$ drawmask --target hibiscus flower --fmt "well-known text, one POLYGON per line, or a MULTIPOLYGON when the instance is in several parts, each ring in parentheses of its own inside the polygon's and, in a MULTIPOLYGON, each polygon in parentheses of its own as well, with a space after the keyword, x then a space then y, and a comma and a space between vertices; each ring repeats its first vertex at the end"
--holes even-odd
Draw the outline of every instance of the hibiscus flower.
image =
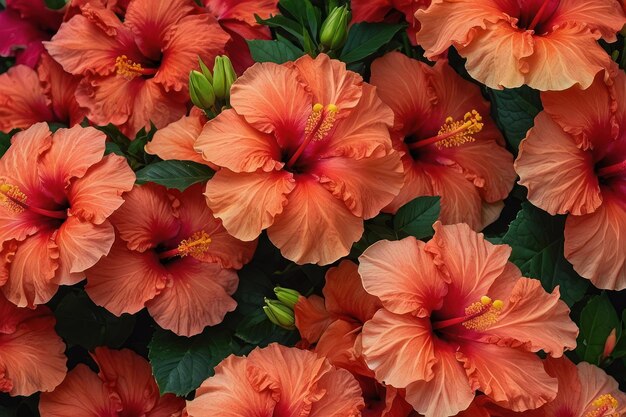
POLYGON ((87 272, 87 282, 86 291, 94 302, 119 316, 123 313, 135 313, 146 307, 151 315, 160 326, 181 335, 190 336, 200 333, 207 326, 219 324, 227 312, 235 310, 236 302, 231 297, 238 285, 237 270, 250 260, 256 247, 256 242, 242 242, 230 236, 213 216, 202 198, 201 184, 189 188, 183 193, 155 185, 138 186, 125 196, 125 202, 111 219, 117 231, 117 238, 109 254, 87 272))
POLYGON ((626 75, 620 70, 609 86, 604 82, 602 75, 598 75, 593 85, 585 92, 575 88, 562 92, 552 92, 542 93, 543 111, 536 117, 534 126, 520 145, 520 152, 514 166, 520 176, 520 183, 528 188, 528 199, 535 205, 552 214, 568 214, 565 226, 565 256, 580 275, 591 280, 597 288, 620 290, 626 288, 626 192, 626 75))
POLYGON ((221 168, 207 184, 206 195, 208 205, 232 235, 242 240, 253 240, 266 228, 270 240, 280 249, 283 256, 298 263, 328 264, 347 254, 352 244, 362 236, 363 220, 373 217, 395 197, 402 184, 402 169, 399 156, 393 149, 388 130, 393 121, 392 111, 379 100, 373 87, 365 83, 358 74, 346 70, 345 65, 321 53, 316 59, 306 56, 282 65, 270 63, 255 64, 232 86, 230 102, 233 108, 226 110, 206 124, 196 143, 196 150, 201 151, 205 159, 221 168))
POLYGON ((541 90, 563 90, 576 85, 584 89, 589 87, 597 73, 609 67, 612 61, 610 57, 598 43, 600 39, 610 42, 616 41, 616 34, 626 22, 626 16, 618 0, 434 0, 428 10, 417 10, 416 17, 423 26, 417 35, 417 41, 425 50, 426 58, 433 59, 446 52, 450 46, 454 46, 462 57, 467 58, 466 67, 472 77, 492 88, 513 88, 526 84, 533 88, 541 90))
POLYGON ((66 366, 65 345, 54 329, 56 321, 51 311, 45 306, 40 306, 35 309, 21 308, 17 307, 0 294, 0 392, 5 392, 12 396, 20 395, 29 396, 38 391, 51 391, 61 383, 65 377, 67 370, 66 366))
POLYGON ((171 394, 159 395, 159 390, 153 376, 150 364, 143 358, 128 349, 117 351, 98 347, 92 355, 100 371, 96 374, 86 365, 80 364, 70 371, 63 383, 52 392, 42 394, 39 405, 40 417, 65 417, 69 416, 92 417, 135 416, 156 417, 170 417, 180 415, 184 406, 184 400, 171 394))
POLYGON ((121 195, 132 188, 135 176, 124 158, 116 155, 104 156, 106 135, 94 129, 77 126, 67 129, 59 129, 53 135, 45 123, 39 123, 13 136, 12 145, 0 160, 0 288, 7 299, 19 306, 32 306, 45 303, 54 295, 60 285, 72 285, 82 280, 86 269, 94 265, 102 256, 107 254, 114 240, 114 229, 107 219, 123 202, 121 195))
POLYGON ((80 105, 88 109, 87 117, 95 124, 102 125, 113 123, 127 136, 132 137, 142 128, 149 128, 151 120, 158 129, 186 114, 189 98, 187 88, 189 70, 198 67, 198 57, 208 64, 212 64, 214 58, 222 52, 229 37, 219 26, 216 20, 208 13, 196 14, 196 6, 193 0, 131 0, 127 8, 123 23, 111 10, 93 5, 84 6, 81 14, 72 17, 45 46, 54 59, 60 63, 66 71, 83 77, 76 92, 76 98, 80 105))
POLYGON ((489 103, 482 97, 479 87, 463 79, 445 62, 441 61, 432 67, 393 51, 372 63, 371 83, 377 87, 378 94, 383 102, 391 107, 395 115, 395 119, 391 134, 394 146, 401 154, 405 173, 404 185, 399 194, 384 210, 394 213, 403 205, 419 196, 441 195, 441 221, 449 224, 461 222, 469 224, 474 230, 479 230, 497 219, 503 207, 503 201, 512 188, 516 177, 513 167, 513 157, 504 147, 504 139, 491 118, 489 103))
POLYGON ((358 384, 348 371, 334 368, 326 359, 309 351, 272 344, 265 348, 256 348, 246 357, 229 356, 215 368, 215 375, 203 382, 196 392, 195 399, 187 402, 186 411, 189 417, 219 416, 224 417, 259 416, 288 417, 298 416, 319 417, 351 417, 359 415, 364 402, 358 384))
POLYGON ((405 20, 409 25, 407 32, 409 41, 416 46, 416 35, 420 28, 419 22, 415 17, 416 10, 427 8, 430 4, 432 0, 352 0, 350 4, 352 11, 352 23, 365 22, 392 22, 396 23, 405 20))
POLYGON ((427 417, 447 417, 467 409, 474 398, 475 391, 479 390, 500 405, 516 411, 534 409, 554 399, 557 392, 557 380, 546 373, 539 357, 533 353, 542 350, 549 355, 560 358, 564 350, 576 347, 577 326, 569 319, 567 306, 560 300, 558 288, 551 294, 546 293, 538 280, 523 278, 519 270, 507 260, 511 251, 508 246, 491 244, 464 224, 444 226, 436 222, 434 238, 426 244, 411 237, 398 241, 380 241, 368 248, 359 259, 359 270, 365 290, 381 300, 383 307, 362 327, 362 354, 378 380, 394 387, 406 389, 405 399, 421 414, 427 417))

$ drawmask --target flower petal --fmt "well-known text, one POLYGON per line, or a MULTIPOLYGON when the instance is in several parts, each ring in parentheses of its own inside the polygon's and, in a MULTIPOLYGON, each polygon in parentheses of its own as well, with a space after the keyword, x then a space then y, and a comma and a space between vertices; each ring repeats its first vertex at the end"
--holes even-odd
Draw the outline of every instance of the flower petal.
POLYGON ((152 140, 146 144, 145 151, 149 154, 157 155, 164 160, 187 160, 205 164, 207 163, 198 152, 194 150, 194 145, 196 140, 200 134, 206 121, 206 117, 199 113, 195 113, 188 116, 184 116, 177 121, 171 123, 156 132, 152 140))
POLYGON ((86 111, 79 106, 75 97, 75 92, 81 78, 72 75, 64 71, 60 64, 55 61, 46 53, 41 55, 41 61, 37 69, 39 78, 47 96, 51 98, 51 105, 54 116, 57 120, 68 124, 70 127, 83 121, 86 111))
POLYGON ((52 121, 53 116, 48 106, 48 101, 40 84, 36 72, 32 69, 24 65, 12 66, 6 73, 0 75, 0 131, 8 133, 13 129, 18 128, 25 129, 38 122, 52 121))
POLYGON ((568 22, 576 22, 583 23, 587 26, 601 33, 603 38, 609 42, 614 42, 616 33, 626 24, 626 17, 622 6, 615 0, 587 0, 583 1, 577 0, 561 0, 557 11, 551 20, 551 25, 559 25, 568 22))
POLYGON ((620 391, 617 382, 603 370, 598 367, 585 362, 582 362, 577 365, 578 371, 578 377, 581 382, 581 393, 580 395, 581 401, 580 405, 581 415, 585 415, 598 409, 592 404, 598 397, 604 394, 610 394, 617 400, 618 406, 615 411, 617 415, 626 411, 626 394, 620 391))
POLYGON ((294 308, 295 318, 295 324, 302 338, 306 340, 309 344, 317 343, 321 336, 332 321, 332 319, 325 307, 325 299, 316 295, 312 295, 308 297, 300 296, 294 308))
POLYGON ((395 213, 401 207, 418 197, 425 196, 430 196, 434 195, 431 178, 426 172, 424 164, 414 159, 406 152, 406 146, 402 145, 405 149, 402 151, 403 155, 401 159, 403 164, 404 172, 404 184, 398 194, 387 207, 383 209, 384 212, 395 213))

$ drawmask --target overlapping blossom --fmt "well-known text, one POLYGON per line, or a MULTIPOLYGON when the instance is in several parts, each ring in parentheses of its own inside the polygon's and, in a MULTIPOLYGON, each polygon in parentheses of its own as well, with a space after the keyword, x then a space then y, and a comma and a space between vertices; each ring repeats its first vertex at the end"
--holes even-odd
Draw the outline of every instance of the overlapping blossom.
POLYGON ((352 11, 352 21, 356 23, 361 22, 393 22, 406 21, 408 24, 407 33, 410 43, 416 45, 416 35, 420 28, 419 22, 415 16, 416 10, 425 9, 430 5, 431 0, 353 0, 350 2, 352 11))

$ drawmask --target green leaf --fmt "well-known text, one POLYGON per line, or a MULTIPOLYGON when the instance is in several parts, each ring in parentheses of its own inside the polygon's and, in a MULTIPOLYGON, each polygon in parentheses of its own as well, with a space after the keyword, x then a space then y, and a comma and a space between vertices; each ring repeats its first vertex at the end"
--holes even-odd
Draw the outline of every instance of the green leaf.
POLYGON ((500 90, 489 89, 493 106, 492 111, 494 117, 498 125, 503 132, 506 139, 510 146, 517 152, 521 140, 525 138, 527 132, 534 124, 534 119, 543 108, 541 102, 539 92, 525 86, 521 88, 500 90))
POLYGON ((353 25, 350 29, 348 34, 348 38, 340 56, 340 60, 348 64, 359 61, 373 54, 380 48, 391 40, 396 33, 405 26, 401 24, 395 24, 393 25, 381 23, 373 23, 362 22, 353 25))
POLYGON ((125 156, 125 154, 122 150, 118 144, 111 142, 106 142, 105 147, 105 154, 112 154, 110 153, 116 154, 121 156, 125 156))
POLYGON ((281 64, 288 61, 292 61, 304 55, 304 51, 286 40, 247 40, 252 57, 255 62, 271 62, 281 64))
POLYGON ((413 236, 418 239, 422 239, 433 235, 432 225, 438 219, 440 212, 440 197, 424 196, 426 197, 419 197, 406 204, 399 209, 394 217, 393 224, 395 231, 400 235, 413 236))
POLYGON ((11 145, 11 139, 13 135, 13 133, 17 133, 16 132, 12 132, 8 133, 0 132, 0 157, 4 155, 11 145))
POLYGON ((393 219, 391 215, 382 213, 372 219, 365 221, 364 228, 364 232, 360 240, 353 244, 349 257, 356 260, 367 248, 376 242, 382 240, 397 240, 398 236, 393 226, 393 219))
POLYGON ((232 339, 228 331, 221 327, 206 328, 203 333, 189 338, 178 336, 171 332, 161 329, 157 329, 149 345, 149 360, 152 366, 155 377, 161 393, 173 393, 180 396, 185 396, 200 385, 203 381, 214 374, 214 367, 230 354, 239 352, 240 348, 232 339))
POLYGON ((67 1, 68 0, 45 0, 46 5, 49 9, 58 10, 62 8, 66 5, 67 1))
POLYGON ((561 297, 569 306, 582 299, 590 282, 580 277, 573 269, 572 265, 563 256, 564 236, 564 216, 558 216, 554 217, 524 201, 522 208, 504 236, 502 242, 512 247, 511 261, 519 267, 524 276, 539 279, 546 291, 551 291, 559 284, 561 297))
POLYGON ((262 19, 255 15, 255 17, 258 23, 273 28, 279 28, 284 30, 293 36, 302 44, 304 39, 302 34, 305 29, 303 24, 295 21, 284 16, 280 15, 273 16, 267 19, 262 19))
POLYGON ((579 326, 580 331, 576 352, 581 359, 590 363, 599 364, 606 340, 613 328, 618 328, 621 324, 616 311, 605 293, 604 294, 592 297, 585 307, 581 311, 579 326))
POLYGON ((212 177, 214 173, 212 169, 205 165, 190 161, 167 160, 158 162, 147 166, 136 173, 137 179, 137 183, 153 182, 169 188, 174 188, 182 191, 196 183, 206 181, 212 177))
POLYGON ((98 346, 105 346, 116 348, 120 348, 132 332, 135 324, 135 317, 127 314, 117 317, 105 309, 94 304, 83 291, 73 290, 62 299, 54 311, 57 320, 56 329, 59 335, 70 345, 78 345, 90 350, 98 346))

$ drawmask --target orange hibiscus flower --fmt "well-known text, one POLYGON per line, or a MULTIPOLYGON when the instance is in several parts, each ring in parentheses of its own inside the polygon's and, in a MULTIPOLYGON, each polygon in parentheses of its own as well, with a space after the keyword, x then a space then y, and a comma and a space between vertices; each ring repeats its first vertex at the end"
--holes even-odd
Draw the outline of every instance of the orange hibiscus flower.
POLYGON ((555 358, 576 346, 577 327, 568 316, 569 309, 559 298, 558 288, 551 294, 546 293, 538 280, 522 278, 519 270, 509 262, 510 248, 504 245, 492 245, 464 224, 443 226, 437 221, 433 239, 426 244, 411 237, 398 241, 380 241, 368 248, 359 259, 359 270, 365 290, 381 300, 383 307, 362 327, 362 354, 378 380, 394 387, 406 389, 406 399, 419 413, 428 417, 444 417, 454 415, 468 407, 474 398, 475 391, 480 390, 497 403, 517 412, 536 408, 555 398, 558 382, 544 371, 540 358, 533 353, 542 350, 555 358))
POLYGON ((266 228, 270 239, 281 251, 283 256, 298 263, 328 264, 347 254, 352 244, 362 236, 363 220, 373 217, 394 198, 402 185, 402 169, 399 156, 393 149, 388 130, 394 115, 378 98, 373 87, 365 83, 358 74, 346 70, 345 65, 321 53, 316 59, 305 56, 292 63, 281 65, 271 63, 255 64, 232 86, 230 102, 234 108, 226 110, 206 124, 196 143, 196 150, 201 151, 206 160, 222 168, 207 184, 206 193, 208 205, 230 233, 242 240, 253 240, 266 228))
POLYGON ((380 98, 394 110, 395 120, 391 133, 394 146, 402 155, 405 175, 404 185, 399 194, 385 210, 394 213, 403 205, 417 197, 437 195, 441 196, 441 221, 449 224, 461 222, 469 224, 474 230, 479 230, 497 219, 503 207, 503 201, 512 188, 516 177, 513 167, 513 157, 504 147, 504 139, 491 118, 489 102, 485 101, 478 86, 464 80, 445 62, 440 61, 433 68, 394 51, 375 61, 372 65, 371 83, 376 86, 380 98))
POLYGON ((520 145, 520 151, 515 167, 520 177, 520 183, 528 188, 528 199, 535 205, 554 215, 569 213, 565 226, 565 256, 580 275, 591 280, 597 288, 620 290, 626 288, 626 192, 626 75, 620 70, 609 87, 604 83, 602 75, 598 75, 593 85, 584 91, 575 88, 562 92, 542 93, 543 111, 536 117, 534 126, 520 145))
POLYGON ((65 377, 67 370, 66 366, 65 345, 54 329, 56 321, 51 311, 45 306, 40 306, 35 309, 21 308, 17 307, 0 294, 0 392, 5 392, 12 396, 20 395, 29 396, 38 391, 51 391, 61 383, 65 377))
POLYGON ((69 129, 60 129, 53 135, 45 123, 39 123, 13 137, 12 145, 0 160, 0 287, 7 299, 19 306, 32 306, 45 303, 54 295, 60 285, 72 285, 84 279, 83 272, 108 253, 114 239, 114 229, 107 219, 123 202, 121 195, 132 188, 135 176, 124 158, 116 155, 104 156, 106 136, 95 129, 76 126, 69 129))
POLYGON ((229 356, 215 368, 215 375, 203 382, 196 392, 195 399, 187 402, 186 411, 189 417, 219 416, 224 417, 259 416, 288 417, 298 416, 319 417, 351 417, 359 415, 363 404, 359 385, 348 371, 334 368, 327 360, 309 351, 272 344, 262 349, 256 348, 246 357, 229 356))
POLYGON ((40 417, 65 417, 69 416, 92 417, 113 417, 130 416, 163 417, 179 416, 184 406, 184 400, 170 394, 160 395, 149 364, 144 358, 127 349, 117 351, 98 347, 92 355, 99 369, 98 375, 84 364, 79 364, 69 373, 63 383, 52 392, 42 394, 39 405, 40 417))
POLYGON ((415 17, 416 10, 427 8, 430 4, 432 0, 352 0, 350 4, 352 11, 352 23, 365 22, 399 22, 403 20, 409 24, 407 31, 409 41, 416 46, 416 35, 420 28, 419 22, 415 17))
POLYGON ((123 22, 109 9, 90 4, 83 7, 82 12, 63 24, 58 33, 45 46, 54 59, 60 63, 66 71, 83 77, 76 92, 76 97, 80 105, 88 109, 88 117, 94 124, 103 125, 111 123, 119 127, 126 136, 133 137, 142 127, 150 128, 150 120, 159 128, 178 119, 186 113, 189 98, 187 88, 189 70, 198 67, 198 57, 209 64, 222 52, 229 37, 219 26, 216 20, 207 13, 197 14, 197 7, 193 0, 130 0, 123 22))
POLYGON ((229 235, 208 209, 202 196, 202 185, 189 187, 184 193, 154 185, 137 186, 125 196, 125 204, 110 218, 118 233, 110 253, 88 271, 86 291, 93 301, 115 314, 129 313, 133 314, 146 307, 151 315, 160 326, 181 335, 190 336, 200 333, 207 326, 216 325, 222 321, 226 313, 234 310, 237 304, 231 297, 238 285, 237 270, 250 260, 256 247, 256 242, 241 242, 229 235))
POLYGON ((513 88, 526 84, 533 88, 541 90, 563 90, 576 85, 584 89, 589 87, 597 73, 610 66, 612 60, 597 41, 602 39, 608 42, 616 42, 616 34, 626 22, 626 16, 618 0, 435 0, 427 10, 417 10, 416 17, 423 27, 417 35, 417 41, 425 50, 426 57, 433 59, 446 52, 450 46, 454 46, 462 57, 467 58, 466 67, 472 77, 492 88, 513 88))

